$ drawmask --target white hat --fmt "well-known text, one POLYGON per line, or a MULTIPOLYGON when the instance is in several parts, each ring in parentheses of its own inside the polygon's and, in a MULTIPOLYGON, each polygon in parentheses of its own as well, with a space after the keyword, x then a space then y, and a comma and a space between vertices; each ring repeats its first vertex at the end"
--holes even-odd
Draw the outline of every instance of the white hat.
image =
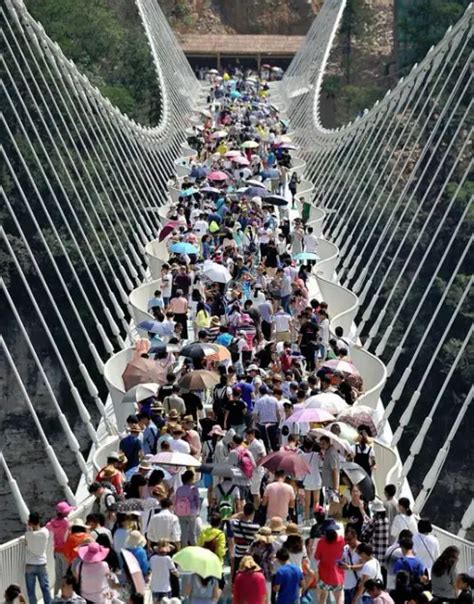
POLYGON ((383 502, 379 499, 375 499, 372 503, 372 511, 375 513, 380 512, 384 512, 385 510, 385 508, 383 502))

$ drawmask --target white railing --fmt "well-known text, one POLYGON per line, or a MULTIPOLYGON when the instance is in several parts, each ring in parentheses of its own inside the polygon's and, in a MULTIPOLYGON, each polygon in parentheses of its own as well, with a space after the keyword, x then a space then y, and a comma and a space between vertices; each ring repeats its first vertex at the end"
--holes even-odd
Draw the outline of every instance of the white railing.
POLYGON ((155 279, 132 290, 129 296, 129 303, 133 320, 136 325, 142 321, 147 320, 153 320, 153 315, 148 310, 148 302, 153 296, 155 291, 160 289, 162 283, 161 279, 155 279))
POLYGON ((316 277, 319 289, 323 300, 328 302, 331 313, 330 329, 334 334, 335 326, 341 326, 344 330, 345 335, 350 333, 359 307, 358 297, 350 290, 335 283, 331 280, 324 278, 317 270, 316 277))

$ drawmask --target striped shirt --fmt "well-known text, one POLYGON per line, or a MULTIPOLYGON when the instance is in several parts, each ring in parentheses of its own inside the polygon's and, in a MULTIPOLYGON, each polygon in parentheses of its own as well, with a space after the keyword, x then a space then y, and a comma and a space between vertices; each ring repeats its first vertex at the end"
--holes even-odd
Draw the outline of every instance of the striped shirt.
POLYGON ((253 541, 255 535, 261 526, 256 523, 243 520, 232 520, 230 523, 230 527, 233 534, 235 546, 234 553, 235 558, 240 558, 246 555, 249 547, 253 541))

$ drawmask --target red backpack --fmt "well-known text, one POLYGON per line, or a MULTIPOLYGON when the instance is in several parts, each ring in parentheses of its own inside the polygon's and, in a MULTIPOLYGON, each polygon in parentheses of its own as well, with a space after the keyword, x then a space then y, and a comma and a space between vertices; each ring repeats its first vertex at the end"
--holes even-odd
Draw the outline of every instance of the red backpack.
POLYGON ((255 462, 250 452, 246 449, 241 449, 238 454, 238 458, 239 466, 242 471, 244 475, 247 479, 251 479, 253 471, 256 466, 255 462))

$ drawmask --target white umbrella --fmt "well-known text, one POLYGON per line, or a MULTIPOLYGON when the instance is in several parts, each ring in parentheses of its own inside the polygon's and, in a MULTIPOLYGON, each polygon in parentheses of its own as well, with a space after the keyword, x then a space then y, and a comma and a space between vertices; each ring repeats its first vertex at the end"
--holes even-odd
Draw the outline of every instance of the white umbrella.
POLYGON ((157 395, 160 386, 156 383, 142 383, 144 384, 139 384, 133 387, 127 391, 122 400, 123 403, 134 403, 142 401, 157 395))
POLYGON ((203 264, 203 274, 210 280, 214 282, 226 284, 232 280, 232 276, 226 267, 217 263, 207 260, 203 264))
POLYGON ((305 403, 305 408, 317 408, 324 409, 334 415, 344 412, 350 406, 338 395, 331 392, 323 393, 308 398, 305 403))
POLYGON ((212 133, 211 138, 215 139, 224 138, 228 136, 228 132, 225 130, 219 130, 212 133))
POLYGON ((319 437, 324 436, 328 437, 336 448, 347 453, 352 454, 352 449, 349 443, 345 440, 337 436, 329 430, 322 428, 312 429, 309 433, 315 435, 319 437))
POLYGON ((202 463, 192 456, 188 454, 179 452, 161 452, 149 458, 148 461, 153 464, 164 465, 170 465, 190 467, 198 467, 202 463))
POLYGON ((259 187, 264 188, 262 189, 267 189, 266 185, 263 184, 263 182, 255 179, 249 179, 245 181, 246 185, 250 186, 259 187))
POLYGON ((209 110, 205 109, 202 109, 198 112, 200 112, 200 114, 205 116, 206 117, 212 117, 211 112, 209 110))

